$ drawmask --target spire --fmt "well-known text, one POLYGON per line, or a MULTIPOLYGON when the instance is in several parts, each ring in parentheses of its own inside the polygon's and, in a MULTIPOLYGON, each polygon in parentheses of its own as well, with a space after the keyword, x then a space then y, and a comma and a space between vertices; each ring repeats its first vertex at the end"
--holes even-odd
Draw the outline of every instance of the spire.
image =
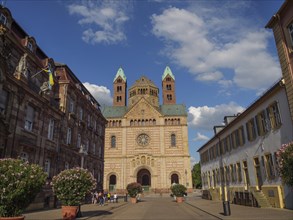
POLYGON ((126 77, 122 68, 120 67, 118 70, 114 79, 113 82, 115 82, 115 80, 120 76, 126 83, 126 77))
POLYGON ((173 78, 174 81, 175 79, 175 78, 173 74, 172 73, 171 68, 170 70, 169 66, 166 66, 166 67, 163 74, 162 79, 163 81, 165 79, 168 74, 171 78, 173 78))

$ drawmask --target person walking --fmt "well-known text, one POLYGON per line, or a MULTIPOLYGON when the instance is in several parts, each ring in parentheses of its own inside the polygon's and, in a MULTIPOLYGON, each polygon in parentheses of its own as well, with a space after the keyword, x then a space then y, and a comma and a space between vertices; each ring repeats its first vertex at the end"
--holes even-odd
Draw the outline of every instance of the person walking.
POLYGON ((113 198, 113 202, 118 203, 118 197, 115 191, 113 198))

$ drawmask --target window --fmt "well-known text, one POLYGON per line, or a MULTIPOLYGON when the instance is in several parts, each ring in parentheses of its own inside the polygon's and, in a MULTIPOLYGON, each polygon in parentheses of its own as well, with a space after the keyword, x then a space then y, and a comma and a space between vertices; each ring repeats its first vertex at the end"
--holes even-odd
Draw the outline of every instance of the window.
POLYGON ((28 154, 26 152, 22 152, 20 155, 20 159, 24 162, 28 162, 28 154))
POLYGON ((116 146, 116 136, 111 136, 111 148, 115 148, 116 146))
POLYGON ((93 143, 93 147, 92 151, 95 156, 96 154, 96 145, 97 144, 93 143))
POLYGON ((171 146, 174 147, 176 146, 176 135, 175 134, 171 134, 171 146))
POLYGON ((69 144, 67 145, 71 144, 71 140, 72 132, 71 128, 68 128, 67 131, 66 144, 69 144))
POLYGON ((167 94, 167 100, 172 100, 172 95, 171 94, 167 94))
POLYGON ((69 163, 67 162, 65 162, 65 169, 69 169, 69 163))
POLYGON ((8 97, 8 92, 4 90, 2 90, 0 96, 0 115, 4 115, 6 110, 7 103, 8 97))
POLYGON ((258 135, 261 136, 265 135, 268 131, 269 130, 267 125, 265 124, 267 123, 265 110, 261 111, 261 112, 257 114, 256 119, 257 128, 258 132, 258 135))
POLYGON ((166 85, 166 90, 172 90, 172 88, 170 84, 166 85))
POLYGON ((0 23, 5 24, 3 25, 7 25, 7 18, 4 14, 0 14, 0 23))
POLYGON ((269 116, 271 123, 271 127, 274 129, 279 128, 281 125, 282 124, 281 121, 279 110, 277 102, 274 102, 273 104, 269 106, 268 111, 269 116))
POLYGON ((117 86, 117 92, 121 92, 122 90, 122 86, 117 86))
POLYGON ((246 124, 246 128, 249 142, 250 141, 252 141, 256 139, 256 130, 255 125, 254 118, 250 119, 246 124))
POLYGON ((27 43, 27 47, 32 53, 33 51, 33 44, 30 42, 27 43))
POLYGON ((25 130, 32 131, 34 118, 34 111, 33 106, 32 108, 29 104, 27 107, 25 121, 25 127, 24 125, 25 130))
POLYGON ((44 165, 44 172, 47 173, 48 176, 50 176, 50 159, 46 159, 44 165))
POLYGON ((79 119, 82 120, 83 120, 83 110, 80 106, 79 113, 79 119))
POLYGON ((51 118, 49 122, 48 133, 48 139, 53 140, 54 132, 54 120, 52 119, 51 118))
POLYGON ((100 145, 98 148, 98 157, 101 158, 102 158, 102 147, 100 145))
POLYGON ((116 100, 117 102, 121 102, 122 101, 122 97, 121 96, 117 96, 116 100))
POLYGON ((91 117, 88 113, 87 120, 87 126, 90 127, 91 123, 91 117))
POLYGON ((81 136, 82 135, 78 134, 77 139, 77 148, 80 148, 81 144, 81 136))
POLYGON ((241 166, 239 162, 236 164, 237 170, 237 176, 239 184, 241 181, 242 183, 242 179, 241 166))
POLYGON ((243 146, 245 143, 245 138, 244 129, 242 125, 241 128, 240 126, 238 130, 239 134, 239 142, 240 146, 243 146))
POLYGON ((274 168, 272 156, 271 154, 267 154, 266 156, 265 154, 265 166, 268 178, 271 179, 273 179, 275 177, 274 168))
POLYGON ((74 112, 74 102, 70 97, 69 99, 69 112, 72 113, 74 112))

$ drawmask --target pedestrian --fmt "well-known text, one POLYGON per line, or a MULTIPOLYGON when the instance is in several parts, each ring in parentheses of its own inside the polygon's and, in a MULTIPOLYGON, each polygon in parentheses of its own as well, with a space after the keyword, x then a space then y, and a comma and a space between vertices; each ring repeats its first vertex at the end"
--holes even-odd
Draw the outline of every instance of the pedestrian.
POLYGON ((91 203, 94 204, 95 204, 96 197, 95 192, 91 192, 91 203))
POLYGON ((98 197, 99 201, 99 205, 102 206, 104 205, 104 200, 103 193, 101 192, 99 192, 98 197))
POLYGON ((111 200, 111 195, 109 191, 107 194, 107 202, 109 203, 111 200))
POLYGON ((114 200, 114 202, 118 203, 118 197, 115 191, 113 198, 114 200))

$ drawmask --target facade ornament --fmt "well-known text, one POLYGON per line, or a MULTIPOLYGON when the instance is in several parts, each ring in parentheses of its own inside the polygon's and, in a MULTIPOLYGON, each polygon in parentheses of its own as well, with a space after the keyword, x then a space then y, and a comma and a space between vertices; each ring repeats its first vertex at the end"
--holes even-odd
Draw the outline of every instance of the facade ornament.
POLYGON ((21 57, 19 62, 16 68, 14 75, 19 81, 21 77, 21 74, 27 70, 27 55, 29 54, 25 53, 23 53, 25 54, 21 57))

